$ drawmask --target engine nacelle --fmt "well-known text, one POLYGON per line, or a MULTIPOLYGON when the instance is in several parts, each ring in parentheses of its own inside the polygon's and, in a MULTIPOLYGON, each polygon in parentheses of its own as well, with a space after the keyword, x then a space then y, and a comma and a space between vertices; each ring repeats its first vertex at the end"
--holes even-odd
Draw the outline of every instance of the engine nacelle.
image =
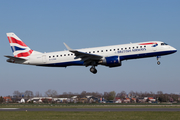
POLYGON ((105 57, 101 62, 101 64, 111 67, 114 67, 121 66, 121 61, 119 56, 113 56, 111 57, 105 57))

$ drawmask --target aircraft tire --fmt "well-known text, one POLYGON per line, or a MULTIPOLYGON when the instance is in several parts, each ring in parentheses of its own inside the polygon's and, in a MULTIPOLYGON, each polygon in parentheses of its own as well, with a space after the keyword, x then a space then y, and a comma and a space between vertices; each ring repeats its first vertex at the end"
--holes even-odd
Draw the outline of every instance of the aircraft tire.
POLYGON ((95 67, 91 67, 90 69, 90 73, 91 72, 94 74, 98 73, 97 72, 96 68, 95 67))

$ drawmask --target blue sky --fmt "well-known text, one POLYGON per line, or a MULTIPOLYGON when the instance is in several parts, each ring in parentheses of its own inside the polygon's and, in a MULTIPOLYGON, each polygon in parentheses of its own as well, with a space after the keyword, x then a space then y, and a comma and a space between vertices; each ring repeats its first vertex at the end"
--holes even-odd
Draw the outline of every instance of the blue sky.
POLYGON ((0 38, 1 42, 0 47, 0 96, 12 95, 15 90, 22 92, 29 90, 33 91, 34 93, 38 91, 43 94, 49 89, 55 90, 60 94, 64 92, 68 92, 79 93, 83 91, 92 92, 100 92, 102 93, 112 91, 120 92, 123 91, 130 92, 131 90, 139 92, 153 92, 162 91, 165 93, 180 93, 179 84, 180 86, 180 78, 179 74, 180 68, 180 57, 179 52, 171 55, 160 57, 161 64, 159 67, 156 63, 156 58, 148 58, 135 60, 123 61, 121 67, 114 68, 110 68, 102 66, 97 66, 98 72, 96 75, 90 73, 89 68, 76 66, 64 68, 50 68, 13 64, 7 63, 4 55, 12 55, 6 34, 8 32, 13 32, 27 44, 31 49, 42 52, 49 52, 65 50, 66 49, 62 42, 66 42, 73 49, 103 46, 148 41, 163 41, 169 44, 179 50, 180 48, 180 6, 180 0, 165 0, 161 1, 153 0, 149 1, 145 0, 131 0, 127 1, 123 0, 116 0, 112 1, 106 0, 93 0, 89 1, 81 0, 66 0, 62 1, 56 0, 51 1, 35 0, 28 1, 20 0, 5 0, 0 2, 0 38))

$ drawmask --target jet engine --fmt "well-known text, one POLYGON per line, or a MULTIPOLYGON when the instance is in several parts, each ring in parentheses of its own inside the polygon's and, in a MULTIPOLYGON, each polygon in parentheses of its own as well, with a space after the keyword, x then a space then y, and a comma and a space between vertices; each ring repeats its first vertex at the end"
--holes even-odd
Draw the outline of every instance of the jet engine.
POLYGON ((121 66, 121 61, 119 56, 113 56, 111 57, 106 57, 102 59, 99 63, 103 65, 105 65, 111 67, 116 67, 121 66))

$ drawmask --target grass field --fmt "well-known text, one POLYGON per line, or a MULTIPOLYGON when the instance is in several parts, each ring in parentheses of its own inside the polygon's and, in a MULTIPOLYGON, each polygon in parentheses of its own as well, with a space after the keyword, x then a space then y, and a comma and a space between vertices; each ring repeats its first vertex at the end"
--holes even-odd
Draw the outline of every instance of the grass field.
POLYGON ((0 104, 0 108, 165 108, 163 107, 170 108, 180 108, 180 104, 171 104, 173 105, 169 104, 0 104))
MULTIPOLYGON (((79 112, 67 112, 47 111, 0 111, 0 120, 120 120, 118 119, 125 120, 175 120, 180 120, 180 112, 163 112, 143 111, 145 112, 139 111, 134 111, 112 112, 85 112, 87 111, 79 112)), ((0 108, 180 108, 179 104, 172 105, 164 104, 114 104, 0 104, 0 108)))
POLYGON ((21 111, 17 112, 7 111, 0 111, 0 120, 180 120, 180 112, 54 112, 50 111, 42 112, 29 112, 21 111))

